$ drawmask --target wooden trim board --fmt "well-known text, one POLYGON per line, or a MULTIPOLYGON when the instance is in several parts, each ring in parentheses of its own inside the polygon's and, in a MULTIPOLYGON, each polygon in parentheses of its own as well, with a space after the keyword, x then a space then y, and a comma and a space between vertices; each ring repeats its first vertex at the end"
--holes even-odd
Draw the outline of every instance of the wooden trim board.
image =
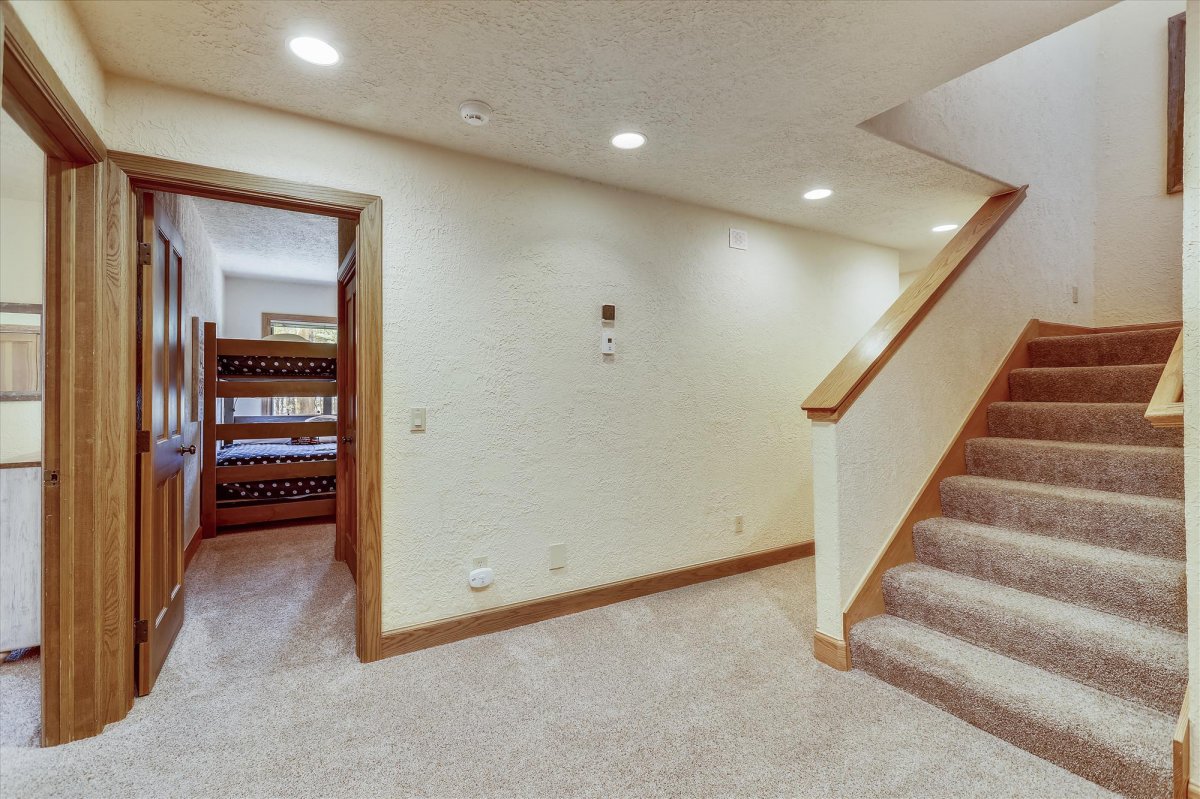
POLYGON ((1183 330, 1176 340, 1144 416, 1152 426, 1165 428, 1182 427, 1184 423, 1183 393, 1184 389, 1183 364, 1183 330))
POLYGON ((1167 19, 1168 35, 1167 129, 1167 161, 1166 190, 1168 194, 1183 192, 1185 117, 1185 61, 1186 39, 1186 12, 1182 12, 1167 19))
POLYGON ((335 326, 338 322, 336 317, 263 311, 261 315, 261 327, 263 339, 270 334, 272 322, 304 322, 335 326))
POLYGON ((849 639, 839 640, 816 630, 814 635, 813 650, 814 656, 818 661, 841 671, 849 671, 852 667, 852 663, 849 639))
POLYGON ((185 548, 184 555, 184 571, 186 572, 195 556, 199 551, 203 542, 204 537, 203 532, 203 527, 201 524, 197 529, 189 542, 185 548))
POLYGON ((261 523, 311 518, 316 521, 323 517, 333 516, 335 512, 335 499, 325 498, 323 499, 295 500, 288 502, 277 502, 268 504, 225 507, 218 506, 216 513, 216 523, 218 527, 261 523))
POLYGON ((1190 736, 1190 683, 1188 688, 1185 692, 1174 732, 1172 743, 1173 777, 1173 799, 1187 799, 1189 794, 1191 737, 1190 736))
POLYGON ((462 615, 447 619, 390 631, 383 635, 381 657, 388 657, 481 635, 505 630, 656 593, 783 563, 813 555, 814 543, 809 541, 629 579, 462 615))
POLYGON ((853 348, 806 399, 802 406, 810 420, 836 422, 887 363, 905 340, 1024 199, 1027 186, 990 197, 853 348))

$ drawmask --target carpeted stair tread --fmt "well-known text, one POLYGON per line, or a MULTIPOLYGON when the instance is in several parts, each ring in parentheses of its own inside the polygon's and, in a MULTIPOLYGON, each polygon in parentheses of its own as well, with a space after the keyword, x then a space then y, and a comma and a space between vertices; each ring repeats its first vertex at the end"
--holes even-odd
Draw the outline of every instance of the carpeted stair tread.
POLYGON ((989 436, 1069 441, 1088 443, 1105 443, 1183 447, 1182 428, 1156 428, 1144 418, 1147 405, 1143 403, 1009 402, 995 402, 987 408, 989 436))
POLYGON ((1011 743, 1112 790, 1140 799, 1168 799, 1172 782, 1171 740, 1174 717, 893 616, 883 615, 858 623, 850 633, 853 664, 1011 743))
POLYGON ((989 437, 969 440, 966 445, 967 473, 974 475, 1178 499, 1183 497, 1183 448, 1167 447, 1085 443, 989 437))
POLYGON ((940 483, 942 516, 1047 536, 1069 539, 1132 552, 1179 560, 1186 558, 1183 500, 969 475, 948 477, 940 483))
POLYGON ((1012 370, 1009 375, 1010 400, 1018 402, 1123 402, 1149 403, 1159 380, 1165 364, 1082 367, 1023 368, 1012 370))
POLYGON ((1186 623, 1186 592, 1183 562, 1087 544, 1066 539, 1042 536, 937 516, 917 523, 912 530, 916 561, 1000 585, 1045 596, 1183 633, 1186 623))
POLYGON ((1167 360, 1180 331, 1180 325, 1168 328, 1037 338, 1032 340, 1028 346, 1032 367, 1063 367, 1121 365, 1163 363, 1167 360))
POLYGON ((1164 713, 1178 713, 1187 682, 1187 639, 1182 634, 1039 595, 997 585, 918 563, 907 563, 887 571, 882 581, 887 612, 1006 656, 1064 676, 1122 698, 1146 704, 1164 713))

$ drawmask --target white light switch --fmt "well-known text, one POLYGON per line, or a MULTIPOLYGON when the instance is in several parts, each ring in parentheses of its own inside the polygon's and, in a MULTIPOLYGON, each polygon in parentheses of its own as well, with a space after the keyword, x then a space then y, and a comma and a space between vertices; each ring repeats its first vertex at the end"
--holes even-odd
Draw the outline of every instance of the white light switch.
POLYGON ((613 330, 607 328, 602 330, 601 352, 606 355, 615 354, 615 347, 614 334, 613 330))
POLYGON ((421 407, 411 409, 411 423, 410 430, 413 432, 424 432, 426 429, 426 408, 421 407))
POLYGON ((566 566, 566 553, 565 544, 560 543, 550 545, 549 550, 549 569, 552 570, 563 568, 566 566))

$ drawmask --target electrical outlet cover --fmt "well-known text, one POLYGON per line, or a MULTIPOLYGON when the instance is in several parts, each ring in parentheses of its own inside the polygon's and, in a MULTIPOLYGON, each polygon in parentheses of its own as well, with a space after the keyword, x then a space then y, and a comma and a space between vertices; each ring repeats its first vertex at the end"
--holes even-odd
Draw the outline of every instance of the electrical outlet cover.
POLYGON ((729 247, 735 249, 744 250, 748 250, 748 232, 739 229, 729 228, 729 247))

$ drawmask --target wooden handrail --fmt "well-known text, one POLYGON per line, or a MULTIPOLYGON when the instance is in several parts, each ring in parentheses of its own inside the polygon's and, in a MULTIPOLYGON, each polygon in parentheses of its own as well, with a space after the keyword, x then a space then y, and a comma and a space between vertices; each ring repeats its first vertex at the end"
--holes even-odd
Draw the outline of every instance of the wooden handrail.
POLYGON ((1183 332, 1181 331, 1176 341, 1145 413, 1145 418, 1155 427, 1182 427, 1184 411, 1183 400, 1183 332))
POLYGON ((1027 185, 989 198, 864 336, 808 397, 802 406, 811 421, 837 421, 895 353, 901 344, 1025 197, 1027 185))

